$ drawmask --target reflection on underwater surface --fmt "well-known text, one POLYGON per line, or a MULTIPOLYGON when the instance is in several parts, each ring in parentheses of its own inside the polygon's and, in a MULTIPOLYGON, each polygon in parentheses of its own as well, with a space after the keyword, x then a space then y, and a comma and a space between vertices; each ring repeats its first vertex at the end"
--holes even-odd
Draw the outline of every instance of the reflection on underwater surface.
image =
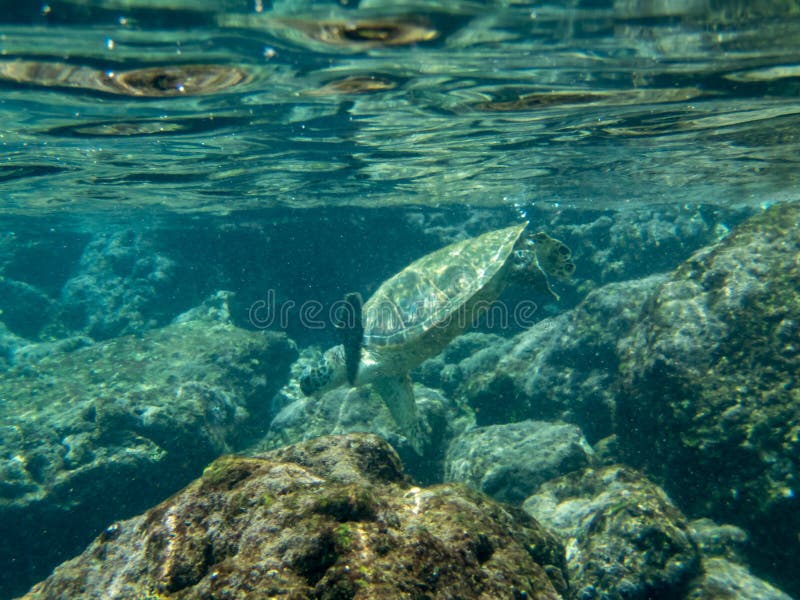
POLYGON ((1 208, 19 213, 47 210, 112 211, 120 207, 151 207, 193 212, 275 207, 368 206, 469 204, 556 203, 597 208, 673 202, 752 203, 795 198, 797 185, 800 19, 796 2, 594 2, 520 3, 428 2, 330 4, 321 2, 107 2, 58 1, 35 7, 13 6, 4 11, 0 45, 0 90, 4 115, 1 208))
MULTIPOLYGON (((238 593, 246 557, 214 529, 220 517, 263 525, 266 513, 309 531, 286 541, 278 553, 254 540, 258 560, 278 566, 256 577, 266 596, 295 593, 300 597, 381 589, 380 573, 409 573, 390 582, 437 597, 468 576, 472 594, 512 542, 491 529, 498 514, 504 533, 533 522, 463 491, 459 506, 481 505, 462 537, 465 564, 375 565, 373 558, 392 555, 392 541, 411 539, 379 505, 423 516, 428 490, 381 487, 371 472, 347 472, 346 493, 316 502, 308 521, 294 518, 292 490, 331 476, 323 466, 351 464, 353 448, 373 448, 382 458, 368 464, 385 474, 399 468, 393 451, 356 437, 279 449, 318 436, 368 431, 387 438, 419 485, 458 480, 523 510, 554 532, 498 572, 537 573, 535 585, 518 580, 520 594, 553 598, 776 598, 800 592, 798 340, 800 336, 800 219, 797 198, 800 115, 800 6, 796 1, 556 1, 552 2, 237 0, 58 0, 44 4, 1 3, 0 30, 0 598, 20 594, 99 535, 86 553, 35 588, 29 599, 127 589, 119 597, 238 593), (573 250, 575 276, 537 289, 512 282, 502 296, 503 307, 531 307, 522 320, 491 314, 412 371, 416 441, 404 433, 390 407, 396 386, 343 386, 307 398, 301 391, 301 373, 339 340, 328 311, 349 291, 369 299, 388 278, 441 247, 525 221, 573 250), (196 478, 220 453, 276 450, 286 475, 254 482, 242 469, 266 463, 222 459, 195 484, 221 505, 189 506, 192 526, 175 531, 182 495, 130 522, 196 478), (125 545, 138 539, 149 549, 142 555, 125 545), (125 581, 134 565, 150 574, 125 581), (360 569, 345 569, 357 553, 360 569)), ((400 357, 428 357, 402 327, 441 312, 449 299, 435 275, 422 269, 414 283, 428 304, 409 304, 389 285, 392 339, 401 340, 400 357)), ((437 550, 437 528, 465 517, 434 512, 422 535, 437 550)), ((488 267, 483 263, 468 268, 462 283, 488 267)))

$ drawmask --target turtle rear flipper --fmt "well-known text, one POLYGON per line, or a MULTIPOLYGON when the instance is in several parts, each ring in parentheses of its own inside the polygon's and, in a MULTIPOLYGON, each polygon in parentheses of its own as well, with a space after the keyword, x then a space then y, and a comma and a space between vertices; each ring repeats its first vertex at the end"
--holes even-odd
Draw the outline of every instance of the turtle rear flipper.
POLYGON ((423 454, 420 421, 409 373, 401 376, 380 377, 371 383, 386 404, 399 429, 400 433, 405 436, 411 446, 418 455, 423 454))
POLYGON ((347 381, 350 385, 354 385, 358 372, 360 362, 364 331, 362 310, 363 302, 360 293, 347 293, 343 300, 343 305, 337 315, 335 326, 338 332, 344 351, 345 364, 347 381))

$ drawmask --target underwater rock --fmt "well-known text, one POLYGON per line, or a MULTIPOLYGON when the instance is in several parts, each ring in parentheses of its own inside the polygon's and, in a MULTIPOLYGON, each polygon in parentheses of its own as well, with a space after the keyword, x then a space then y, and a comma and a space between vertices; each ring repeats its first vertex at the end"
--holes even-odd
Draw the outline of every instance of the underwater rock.
POLYGON ((599 469, 586 469, 544 483, 538 492, 525 501, 523 509, 565 540, 569 578, 575 597, 584 600, 646 600, 650 598, 682 598, 691 580, 700 574, 700 554, 690 532, 688 522, 661 489, 633 470, 618 465, 599 469))
POLYGON ((713 557, 724 558, 732 562, 745 563, 744 553, 748 539, 747 532, 737 526, 729 524, 718 524, 707 518, 701 518, 690 521, 690 530, 694 540, 705 557, 713 557))
POLYGON ((449 440, 457 433, 467 428, 473 421, 469 413, 459 409, 438 391, 418 385, 414 385, 414 394, 420 418, 422 439, 422 456, 415 451, 392 416, 385 402, 372 386, 342 387, 328 391, 319 397, 307 397, 300 390, 297 381, 293 380, 272 399, 280 408, 271 423, 267 435, 252 449, 263 451, 325 435, 358 432, 377 434, 389 441, 402 458, 407 470, 420 482, 441 482, 445 449, 449 440))
POLYGON ((737 225, 754 212, 749 208, 726 208, 710 205, 688 204, 639 208, 635 210, 611 211, 592 213, 563 214, 551 223, 552 235, 561 237, 574 251, 577 268, 576 278, 585 280, 577 286, 578 297, 583 296, 590 290, 608 283, 640 278, 672 270, 696 251, 723 238, 737 225))
MULTIPOLYGON (((155 504, 191 480, 211 459, 251 442, 265 425, 269 398, 287 378, 290 363, 297 354, 293 344, 282 334, 246 331, 233 326, 228 319, 201 318, 179 322, 138 336, 127 336, 68 351, 57 352, 13 366, 0 380, 0 529, 0 598, 23 590, 67 556, 77 551, 113 519, 127 517, 155 504)), ((227 297, 223 292, 209 301, 223 315, 227 297)))
POLYGON ((693 582, 690 591, 685 595, 686 600, 791 600, 789 596, 768 583, 752 574, 745 562, 743 554, 748 537, 745 531, 733 525, 727 524, 718 524, 706 518, 693 520, 690 524, 690 531, 702 554, 702 574, 693 582))
POLYGON ((498 500, 514 504, 519 504, 538 489, 543 482, 587 466, 591 464, 593 452, 578 428, 572 424, 529 421, 476 428, 461 434, 450 443, 445 460, 445 481, 456 481, 465 482, 498 500))
POLYGON ((56 356, 94 344, 94 340, 86 336, 74 336, 53 341, 43 342, 32 342, 20 339, 9 351, 8 356, 9 365, 20 367, 24 365, 31 366, 45 358, 56 356))
POLYGON ((412 487, 403 476, 399 458, 385 441, 368 433, 316 439, 257 457, 222 457, 207 467, 202 476, 176 495, 142 515, 111 525, 78 557, 59 566, 49 578, 34 586, 24 599, 37 600, 76 597, 118 600, 163 597, 200 598, 380 598, 425 597, 475 599, 524 598, 553 600, 567 597, 562 546, 539 524, 519 510, 503 506, 462 486, 444 485, 427 488, 412 487))
POLYGON ((62 307, 60 317, 53 327, 66 326, 70 331, 84 333, 98 340, 141 331, 165 324, 175 315, 174 307, 163 299, 170 297, 176 275, 174 262, 156 251, 151 240, 139 233, 129 230, 100 234, 86 246, 76 274, 66 282, 62 291, 62 307))
POLYGON ((747 567, 720 557, 713 557, 703 560, 703 575, 693 584, 691 590, 684 596, 685 600, 792 600, 792 597, 752 574, 747 567))
MULTIPOLYGON (((475 410, 477 423, 482 426, 531 418, 545 420, 561 420, 578 425, 591 443, 613 433, 613 416, 620 340, 640 318, 640 313, 649 296, 663 280, 663 276, 652 276, 644 279, 606 285, 590 293, 579 306, 558 316, 543 319, 510 340, 498 341, 494 348, 488 348, 441 370, 440 381, 462 373, 465 380, 447 384, 453 396, 462 399, 475 410)), ((432 365, 423 365, 423 371, 432 365)))
POLYGON ((53 313, 55 302, 45 293, 29 283, 0 276, 0 317, 6 326, 18 335, 28 338, 34 338, 45 325, 48 317, 53 313))
POLYGON ((440 389, 449 395, 455 394, 460 386, 466 379, 491 370, 504 355, 512 344, 511 341, 498 335, 475 332, 468 332, 454 339, 439 355, 425 361, 413 372, 413 376, 426 386, 440 389))
POLYGON ((620 451, 625 461, 654 474, 687 514, 703 515, 742 526, 751 536, 750 559, 755 567, 774 574, 778 583, 792 594, 800 593, 800 498, 800 388, 797 384, 800 357, 800 205, 789 203, 774 206, 746 222, 720 243, 696 253, 659 286, 641 321, 622 344, 626 350, 620 362, 624 388, 617 401, 617 432, 620 451))

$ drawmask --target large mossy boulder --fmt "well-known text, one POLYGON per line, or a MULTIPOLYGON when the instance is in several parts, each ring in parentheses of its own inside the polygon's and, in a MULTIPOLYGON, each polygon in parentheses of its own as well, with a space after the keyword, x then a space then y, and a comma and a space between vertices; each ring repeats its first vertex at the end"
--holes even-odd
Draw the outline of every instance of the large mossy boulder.
POLYGON ((0 557, 0 598, 22 591, 57 564, 78 551, 111 520, 131 516, 160 501, 196 477, 210 460, 249 443, 266 427, 269 398, 286 380, 297 349, 283 334, 246 331, 229 323, 226 294, 219 294, 198 309, 191 311, 169 326, 137 336, 128 336, 90 345, 41 344, 19 349, 14 355, 17 364, 0 378, 0 557))
POLYGON ((77 268, 61 290, 61 302, 53 313, 48 333, 63 334, 62 330, 87 335, 97 340, 108 339, 116 336, 141 332, 166 324, 178 312, 176 292, 180 270, 173 260, 158 250, 153 236, 132 230, 122 230, 98 233, 85 247, 77 268))
POLYGON ((563 549, 556 539, 522 511, 503 506, 463 486, 443 485, 425 489, 412 486, 403 476, 399 457, 385 441, 369 433, 319 438, 256 457, 225 456, 208 466, 202 476, 176 495, 140 516, 112 524, 78 557, 59 566, 49 578, 33 587, 26 600, 39 600, 72 597, 111 600, 154 598, 286 598, 367 599, 372 598, 551 599, 566 598, 563 549))
POLYGON ((721 242, 695 254, 663 282, 647 306, 643 318, 623 344, 626 348, 621 361, 622 387, 616 413, 619 448, 626 462, 643 468, 663 481, 670 495, 690 514, 736 523, 750 532, 752 555, 758 566, 774 575, 790 593, 800 594, 800 385, 800 204, 778 204, 746 222, 721 242))

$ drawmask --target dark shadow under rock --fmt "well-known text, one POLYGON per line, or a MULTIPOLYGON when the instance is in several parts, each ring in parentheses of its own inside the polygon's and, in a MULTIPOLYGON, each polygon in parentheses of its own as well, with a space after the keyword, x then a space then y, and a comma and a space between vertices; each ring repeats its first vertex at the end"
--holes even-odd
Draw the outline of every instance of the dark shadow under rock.
POLYGON ((702 554, 702 573, 693 582, 684 600, 792 600, 789 596, 765 581, 752 574, 743 556, 748 540, 747 532, 731 524, 718 524, 706 518, 690 521, 690 531, 702 554))
POLYGON ((35 338, 56 311, 57 303, 39 289, 28 283, 0 276, 0 312, 5 326, 16 334, 28 338, 35 338))
POLYGON ((224 457, 211 464, 200 478, 176 495, 142 515, 114 524, 78 557, 61 565, 48 579, 36 585, 24 598, 34 600, 74 597, 119 600, 172 596, 182 598, 366 598, 556 599, 568 597, 564 576, 563 547, 531 518, 461 486, 444 485, 425 489, 411 486, 402 475, 398 457, 387 443, 372 434, 353 434, 314 440, 257 457, 224 457))

